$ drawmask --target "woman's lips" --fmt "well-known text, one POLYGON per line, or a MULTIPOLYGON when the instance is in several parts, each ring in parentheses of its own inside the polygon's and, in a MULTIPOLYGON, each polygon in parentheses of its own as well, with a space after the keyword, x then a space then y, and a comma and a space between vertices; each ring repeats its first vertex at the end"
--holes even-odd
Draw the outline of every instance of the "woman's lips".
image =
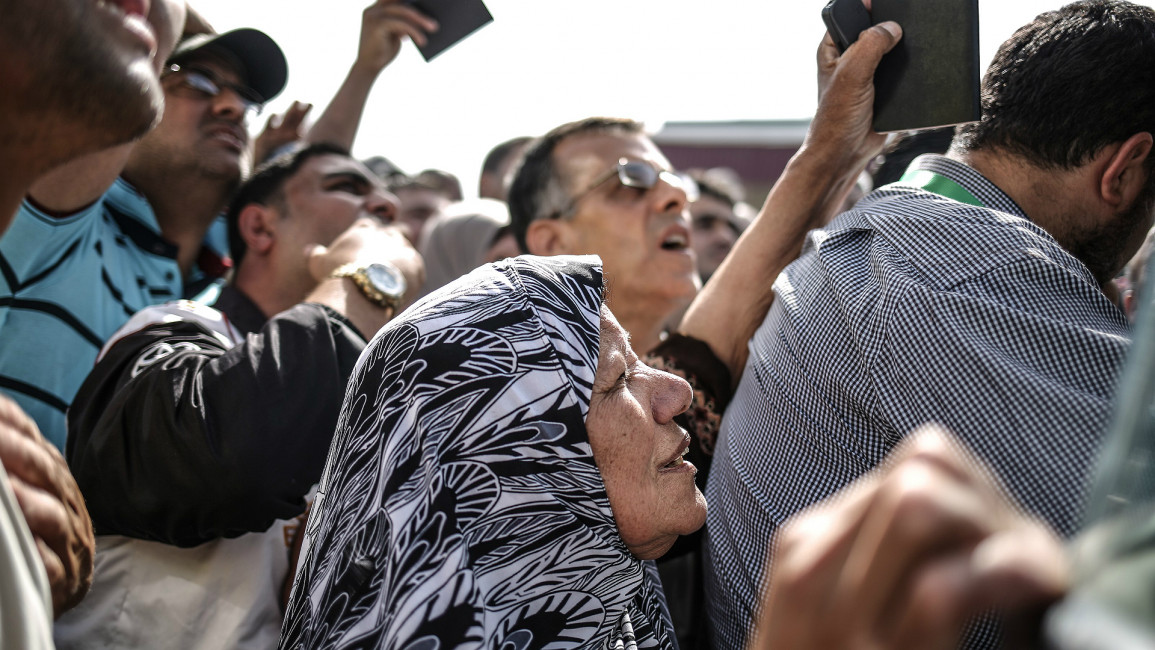
POLYGON ((696 473, 696 467, 691 463, 685 460, 684 458, 688 452, 691 440, 690 435, 683 431, 683 440, 678 450, 659 470, 665 472, 684 470, 692 470, 696 473))

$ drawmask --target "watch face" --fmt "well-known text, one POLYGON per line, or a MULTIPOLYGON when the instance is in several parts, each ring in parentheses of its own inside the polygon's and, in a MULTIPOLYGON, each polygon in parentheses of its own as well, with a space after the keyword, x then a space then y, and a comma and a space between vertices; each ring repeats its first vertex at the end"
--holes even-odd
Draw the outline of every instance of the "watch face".
POLYGON ((375 263, 366 266, 366 275, 369 281, 375 289, 390 297, 398 298, 404 294, 406 287, 405 279, 396 268, 390 265, 375 263))

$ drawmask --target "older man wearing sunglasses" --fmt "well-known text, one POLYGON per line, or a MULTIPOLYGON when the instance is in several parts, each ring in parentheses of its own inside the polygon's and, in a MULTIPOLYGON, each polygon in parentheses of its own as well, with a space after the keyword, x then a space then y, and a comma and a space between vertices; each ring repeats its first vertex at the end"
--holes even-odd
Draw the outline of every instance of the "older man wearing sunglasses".
POLYGON ((669 318, 692 300, 699 286, 690 239, 690 225, 687 206, 698 194, 693 181, 670 170, 669 162, 636 121, 607 118, 592 118, 558 127, 533 143, 525 154, 524 160, 510 188, 509 201, 513 228, 522 250, 536 255, 597 254, 602 258, 610 289, 607 297, 610 308, 630 335, 633 348, 641 355, 655 347, 669 318))

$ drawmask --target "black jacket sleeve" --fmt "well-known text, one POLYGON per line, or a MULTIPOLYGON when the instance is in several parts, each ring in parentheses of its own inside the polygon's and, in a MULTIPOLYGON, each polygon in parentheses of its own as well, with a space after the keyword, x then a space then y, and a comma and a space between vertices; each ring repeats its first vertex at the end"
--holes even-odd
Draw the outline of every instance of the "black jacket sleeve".
POLYGON ((341 406, 345 384, 366 341, 346 320, 321 305, 301 304, 270 319, 262 329, 230 348, 195 320, 152 325, 118 341, 98 363, 81 388, 68 414, 67 459, 85 497, 97 534, 117 534, 188 547, 215 539, 266 530, 277 519, 291 518, 304 511, 306 492, 319 480, 341 406))

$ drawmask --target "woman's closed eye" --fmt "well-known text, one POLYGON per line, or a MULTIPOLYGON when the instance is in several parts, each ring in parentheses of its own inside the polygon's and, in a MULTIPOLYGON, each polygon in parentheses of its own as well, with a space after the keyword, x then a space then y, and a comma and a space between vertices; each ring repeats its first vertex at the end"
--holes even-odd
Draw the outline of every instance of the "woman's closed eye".
POLYGON ((614 387, 617 388, 622 388, 626 387, 628 381, 631 375, 629 368, 623 370, 615 382, 614 387))

